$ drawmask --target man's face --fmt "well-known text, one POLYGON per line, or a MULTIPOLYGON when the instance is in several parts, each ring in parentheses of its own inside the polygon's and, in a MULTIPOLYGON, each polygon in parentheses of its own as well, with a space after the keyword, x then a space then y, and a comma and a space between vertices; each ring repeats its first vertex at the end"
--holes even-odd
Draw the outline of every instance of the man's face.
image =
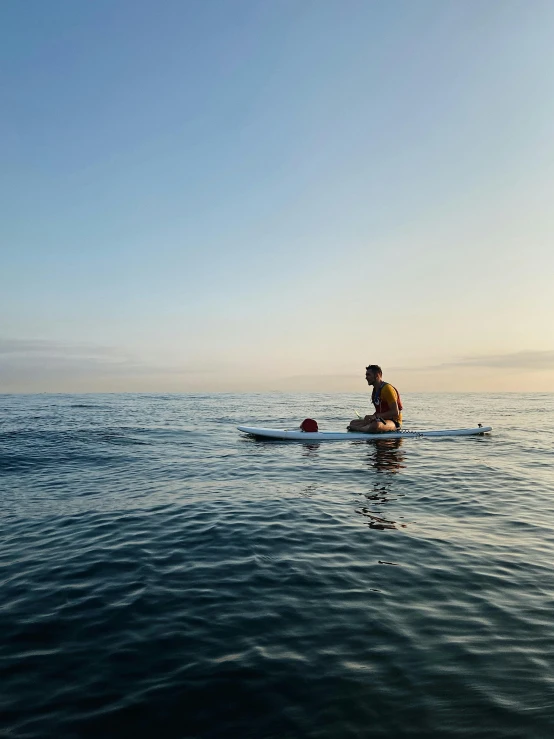
POLYGON ((366 375, 366 381, 367 381, 369 385, 373 385, 375 381, 375 377, 374 373, 371 370, 367 369, 366 372, 365 377, 366 375))

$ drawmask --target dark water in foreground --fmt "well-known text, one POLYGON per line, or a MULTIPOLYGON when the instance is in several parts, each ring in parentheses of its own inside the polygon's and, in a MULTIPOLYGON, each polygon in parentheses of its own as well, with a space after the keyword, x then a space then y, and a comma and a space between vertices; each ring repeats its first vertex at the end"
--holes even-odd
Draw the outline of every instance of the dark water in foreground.
POLYGON ((240 422, 293 427, 307 414, 318 419, 322 428, 337 428, 367 405, 367 395, 178 395, 0 396, 4 408, 0 428, 0 737, 252 737, 319 738, 388 737, 550 737, 554 735, 554 395, 406 395, 405 428, 494 425, 490 437, 312 444, 253 441, 234 430, 240 422))

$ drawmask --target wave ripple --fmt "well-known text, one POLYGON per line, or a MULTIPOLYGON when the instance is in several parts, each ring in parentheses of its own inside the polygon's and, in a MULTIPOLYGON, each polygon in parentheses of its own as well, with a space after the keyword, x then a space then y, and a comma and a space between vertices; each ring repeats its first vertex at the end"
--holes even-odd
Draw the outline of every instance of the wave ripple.
MULTIPOLYGON (((43 737, 298 737, 318 739, 391 736, 460 737, 551 737, 554 720, 554 630, 551 617, 554 595, 554 514, 552 506, 551 444, 554 415, 553 396, 479 398, 482 417, 496 428, 488 438, 307 445, 258 442, 238 436, 233 426, 243 421, 293 425, 301 407, 330 428, 365 401, 357 396, 5 396, 8 411, 0 424, 0 632, 0 735, 12 738, 43 737), (528 423, 537 423, 533 441, 510 418, 524 404, 528 423)), ((413 396, 405 398, 409 413, 419 420, 433 407, 433 425, 450 426, 454 407, 461 425, 473 425, 466 396, 413 396)))

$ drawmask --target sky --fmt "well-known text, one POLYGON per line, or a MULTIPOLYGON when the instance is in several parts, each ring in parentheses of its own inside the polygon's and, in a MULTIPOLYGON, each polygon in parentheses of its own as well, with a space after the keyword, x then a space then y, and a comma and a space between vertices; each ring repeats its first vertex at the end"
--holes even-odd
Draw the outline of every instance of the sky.
POLYGON ((554 391, 554 3, 547 0, 166 0, 5 0, 0 7, 0 198, 0 392, 71 392, 364 391, 364 366, 375 362, 401 391, 554 391))

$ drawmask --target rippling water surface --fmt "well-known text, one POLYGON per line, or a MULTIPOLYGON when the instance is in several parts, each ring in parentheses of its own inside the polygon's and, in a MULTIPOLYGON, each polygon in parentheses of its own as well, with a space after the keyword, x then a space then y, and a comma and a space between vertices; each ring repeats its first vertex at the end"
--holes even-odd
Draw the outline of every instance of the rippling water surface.
POLYGON ((337 738, 395 736, 456 737, 550 737, 554 735, 554 395, 405 395, 405 428, 446 428, 491 423, 494 433, 481 437, 311 444, 257 441, 236 432, 237 423, 293 427, 305 416, 315 417, 323 428, 343 428, 356 409, 367 410, 368 395, 64 395, 0 396, 4 410, 0 424, 0 737, 244 737, 337 738))

